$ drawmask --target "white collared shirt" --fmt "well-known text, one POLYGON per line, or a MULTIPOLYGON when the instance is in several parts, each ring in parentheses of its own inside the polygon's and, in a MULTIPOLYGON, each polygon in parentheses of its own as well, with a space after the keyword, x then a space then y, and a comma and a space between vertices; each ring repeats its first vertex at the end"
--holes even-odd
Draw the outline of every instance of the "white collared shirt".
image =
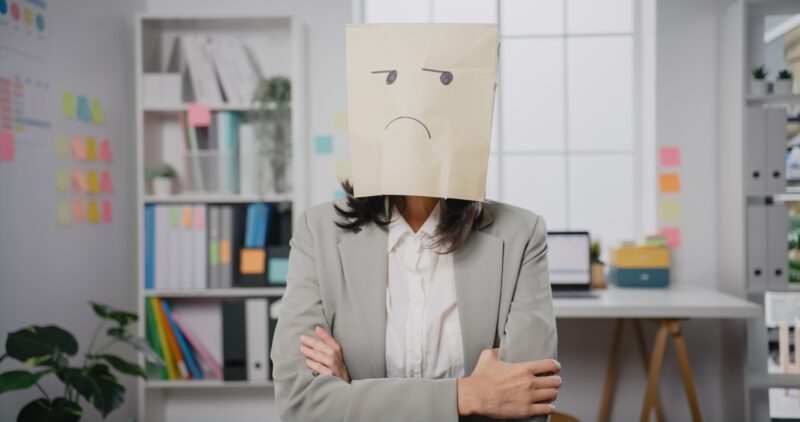
POLYGON ((389 378, 455 378, 464 376, 463 349, 455 285, 453 254, 439 254, 433 248, 433 239, 439 219, 440 210, 438 204, 422 227, 415 233, 395 208, 393 218, 388 228, 388 278, 386 298, 386 373, 389 378))

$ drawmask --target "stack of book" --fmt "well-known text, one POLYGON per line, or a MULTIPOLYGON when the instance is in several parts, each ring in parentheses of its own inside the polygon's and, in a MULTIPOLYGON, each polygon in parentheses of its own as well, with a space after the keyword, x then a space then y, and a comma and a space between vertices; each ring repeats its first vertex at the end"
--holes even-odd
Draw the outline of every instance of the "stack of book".
POLYGON ((258 67, 252 60, 244 44, 238 39, 234 37, 199 35, 183 35, 179 40, 177 53, 182 53, 182 57, 174 55, 172 61, 180 61, 192 88, 194 99, 199 102, 218 104, 223 102, 246 105, 251 103, 261 78, 258 67))

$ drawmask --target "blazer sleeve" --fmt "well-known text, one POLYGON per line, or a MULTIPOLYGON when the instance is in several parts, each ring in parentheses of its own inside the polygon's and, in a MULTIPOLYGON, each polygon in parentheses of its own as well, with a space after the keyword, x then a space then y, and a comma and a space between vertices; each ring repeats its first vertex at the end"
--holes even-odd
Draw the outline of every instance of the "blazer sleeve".
MULTIPOLYGON (((520 362, 551 358, 555 359, 557 354, 557 335, 548 270, 547 257, 546 226, 542 217, 537 216, 533 231, 524 252, 521 265, 504 332, 500 342, 500 359, 506 362, 520 362)), ((527 419, 531 421, 547 421, 548 417, 543 416, 527 419)))
POLYGON ((286 289, 271 351, 276 400, 282 421, 387 421, 392 420, 437 421, 454 421, 458 420, 456 379, 429 380, 425 379, 370 379, 354 380, 349 384, 331 375, 313 376, 300 352, 300 334, 313 335, 315 325, 331 330, 324 314, 314 252, 314 243, 305 212, 298 221, 298 226, 290 243, 291 248, 286 289))

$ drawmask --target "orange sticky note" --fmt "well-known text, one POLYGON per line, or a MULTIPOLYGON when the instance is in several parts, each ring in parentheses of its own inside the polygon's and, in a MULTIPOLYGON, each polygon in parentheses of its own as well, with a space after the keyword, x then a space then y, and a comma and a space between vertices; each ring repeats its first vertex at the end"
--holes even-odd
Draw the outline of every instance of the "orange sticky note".
POLYGON ((240 256, 240 272, 243 274, 264 274, 266 267, 266 251, 263 249, 242 249, 240 256))
POLYGON ((72 187, 74 192, 87 192, 89 189, 89 185, 86 179, 86 177, 82 170, 73 170, 72 182, 73 186, 72 187))
POLYGON ((82 138, 76 135, 72 140, 72 153, 73 159, 78 160, 86 160, 86 152, 85 145, 82 138))
POLYGON ((211 112, 209 106, 199 103, 191 103, 188 107, 188 122, 190 126, 199 127, 206 127, 210 125, 211 119, 211 112))
POLYGON ((77 223, 85 221, 86 217, 85 216, 85 206, 84 202, 82 198, 75 198, 73 202, 73 221, 77 223))
POLYGON ((86 142, 86 159, 92 161, 97 160, 97 149, 96 140, 92 137, 87 137, 86 142))
POLYGON ((231 244, 229 240, 220 240, 219 245, 219 263, 226 264, 231 262, 231 244))
POLYGON ((99 180, 97 174, 95 170, 89 170, 87 178, 88 178, 88 183, 89 193, 94 194, 100 194, 100 185, 99 180))
POLYGON ((102 161, 107 162, 111 162, 112 157, 110 143, 108 139, 103 139, 100 143, 100 157, 102 161))
POLYGON ((680 192, 681 188, 680 179, 679 174, 675 173, 661 173, 659 176, 659 184, 661 193, 676 193, 680 192))
POLYGON ((188 207, 188 206, 183 208, 182 217, 182 227, 186 229, 190 229, 192 227, 191 224, 192 211, 191 207, 188 207))
POLYGON ((112 193, 113 191, 112 183, 111 178, 109 171, 105 170, 101 172, 100 182, 101 188, 100 188, 103 193, 112 193))
POLYGON ((674 227, 669 228, 662 228, 659 233, 660 235, 666 237, 667 243, 670 247, 681 247, 681 233, 680 228, 674 227))
POLYGON ((104 223, 108 223, 112 221, 112 207, 110 199, 106 199, 102 201, 102 219, 104 223))
POLYGON ((87 205, 88 211, 88 222, 91 224, 96 224, 100 221, 100 216, 97 202, 94 200, 89 200, 87 205))

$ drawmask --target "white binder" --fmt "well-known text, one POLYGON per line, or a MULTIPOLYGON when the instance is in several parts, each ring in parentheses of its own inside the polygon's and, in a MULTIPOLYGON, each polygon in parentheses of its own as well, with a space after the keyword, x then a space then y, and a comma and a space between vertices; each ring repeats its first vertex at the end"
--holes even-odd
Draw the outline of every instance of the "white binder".
POLYGON ((267 303, 267 298, 247 298, 245 302, 246 330, 246 344, 247 370, 248 380, 267 380, 269 372, 268 324, 267 303))
POLYGON ((765 161, 766 175, 765 173, 766 188, 769 193, 783 193, 786 189, 786 174, 787 132, 787 113, 785 108, 776 108, 774 109, 767 109, 767 134, 764 147, 765 151, 765 161))
POLYGON ((760 107, 752 107, 747 109, 747 130, 744 141, 744 171, 746 192, 751 193, 764 192, 766 188, 766 148, 767 126, 767 115, 766 110, 760 107))
POLYGON ((767 237, 767 211, 762 199, 761 203, 749 203, 747 207, 746 223, 747 227, 747 236, 746 240, 747 250, 747 277, 748 289, 752 291, 763 291, 767 290, 768 282, 769 278, 767 274, 767 247, 766 243, 767 237))
POLYGON ((786 206, 781 203, 774 203, 766 206, 766 228, 765 232, 767 244, 766 245, 767 265, 768 287, 772 290, 786 290, 788 286, 788 246, 787 242, 788 224, 788 215, 786 206))

